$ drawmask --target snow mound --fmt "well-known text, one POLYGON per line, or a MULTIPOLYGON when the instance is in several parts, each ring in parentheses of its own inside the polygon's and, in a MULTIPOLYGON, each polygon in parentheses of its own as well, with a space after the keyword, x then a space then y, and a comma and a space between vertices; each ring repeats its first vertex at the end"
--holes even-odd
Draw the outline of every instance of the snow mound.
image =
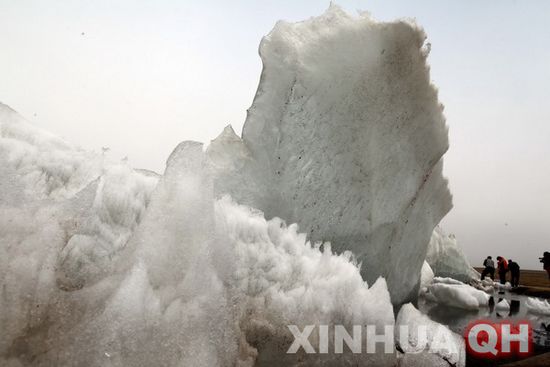
POLYGON ((526 302, 526 306, 528 310, 530 313, 539 315, 550 316, 550 303, 546 300, 544 300, 536 298, 528 297, 528 298, 526 302))
POLYGON ((417 366, 465 366, 465 346, 463 338, 459 335, 451 331, 448 327, 433 321, 428 317, 416 309, 412 304, 409 303, 402 306, 396 319, 396 345, 405 353, 401 358, 399 366, 408 366, 412 367, 417 366))
POLYGON ((428 48, 424 47, 425 33, 411 22, 377 23, 365 14, 353 18, 334 5, 324 14, 300 23, 279 22, 259 46, 263 69, 259 87, 243 128, 242 142, 229 128, 210 144, 208 152, 219 164, 215 187, 218 196, 229 194, 238 202, 262 210, 268 218, 279 217, 299 225, 312 241, 329 241, 336 252, 351 250, 362 264, 362 276, 371 283, 381 275, 387 279, 393 302, 399 303, 416 298, 420 274, 430 237, 435 226, 451 208, 451 197, 442 173, 442 157, 448 148, 447 130, 436 90, 430 83, 429 69, 426 63, 428 48))
POLYGON ((458 308, 470 310, 475 310, 483 307, 488 306, 490 297, 486 292, 477 289, 467 284, 450 282, 449 279, 441 279, 440 277, 441 282, 438 282, 438 278, 435 278, 433 283, 429 286, 425 296, 427 300, 458 308))
POLYGON ((467 283, 471 280, 480 278, 480 274, 473 268, 460 248, 454 235, 446 235, 438 225, 433 232, 428 247, 426 260, 430 265, 436 276, 453 278, 467 283))

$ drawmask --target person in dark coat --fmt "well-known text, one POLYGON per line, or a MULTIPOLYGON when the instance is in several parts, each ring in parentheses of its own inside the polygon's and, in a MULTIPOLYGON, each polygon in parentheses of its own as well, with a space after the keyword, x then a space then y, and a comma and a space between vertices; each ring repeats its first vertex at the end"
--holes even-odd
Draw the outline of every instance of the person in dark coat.
POLYGON ((513 261, 511 260, 513 259, 509 259, 508 262, 508 268, 510 272, 511 276, 511 283, 512 287, 518 287, 519 285, 520 271, 520 267, 518 263, 513 261))
POLYGON ((540 262, 543 263, 543 268, 547 273, 550 280, 550 252, 544 252, 543 257, 539 258, 540 262))
POLYGON ((482 280, 488 275, 490 275, 491 279, 494 280, 495 266, 494 261, 493 261, 491 256, 489 256, 484 260, 483 264, 484 268, 481 275, 481 280, 482 280))
POLYGON ((498 262, 497 267, 499 275, 500 281, 500 283, 504 285, 506 282, 506 274, 508 271, 508 264, 505 258, 498 256, 497 259, 498 262))

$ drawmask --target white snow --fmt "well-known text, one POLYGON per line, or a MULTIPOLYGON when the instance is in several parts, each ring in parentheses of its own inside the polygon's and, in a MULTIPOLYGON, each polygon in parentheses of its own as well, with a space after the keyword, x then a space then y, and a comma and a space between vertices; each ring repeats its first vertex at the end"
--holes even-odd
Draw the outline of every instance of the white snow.
POLYGON ((464 282, 468 282, 473 279, 479 279, 480 275, 470 264, 466 257, 460 248, 454 235, 446 235, 440 226, 437 226, 432 234, 429 244, 427 253, 426 260, 430 265, 435 275, 441 277, 450 277, 464 282))
POLYGON ((526 306, 529 312, 533 314, 546 316, 550 316, 550 303, 546 300, 530 297, 526 300, 526 306))
POLYGON ((447 327, 432 320, 418 311, 412 304, 409 303, 402 306, 396 319, 396 343, 405 354, 401 357, 400 366, 420 367, 425 366, 465 366, 465 346, 463 338, 459 335, 453 332, 447 327), (404 326, 409 328, 407 333, 402 327, 404 326), (421 331, 423 327, 425 334, 421 331))

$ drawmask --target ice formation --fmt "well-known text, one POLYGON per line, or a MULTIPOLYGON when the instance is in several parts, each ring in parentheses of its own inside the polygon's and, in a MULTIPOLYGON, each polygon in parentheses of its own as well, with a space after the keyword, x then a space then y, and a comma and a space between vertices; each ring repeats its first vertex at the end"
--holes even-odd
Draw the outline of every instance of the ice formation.
POLYGON ((427 291, 423 295, 426 299, 430 301, 448 305, 449 306, 471 310, 475 310, 481 307, 488 306, 490 297, 486 292, 477 289, 469 285, 450 278, 441 278, 435 277, 432 284, 427 287, 427 291))
POLYGON ((435 366, 465 366, 465 346, 463 337, 451 331, 448 327, 433 321, 416 309, 412 304, 409 303, 402 306, 396 319, 396 331, 395 335, 396 343, 404 353, 401 357, 399 366, 408 367, 435 366))
POLYGON ((259 87, 245 123, 241 140, 228 129, 212 143, 210 152, 221 162, 215 189, 220 196, 228 192, 237 202, 263 210, 268 218, 279 217, 298 225, 314 241, 329 241, 337 252, 351 250, 362 264, 362 276, 371 283, 379 276, 386 277, 394 304, 416 298, 421 269, 433 229, 451 207, 451 197, 442 173, 442 157, 448 148, 447 130, 435 88, 431 84, 426 61, 428 50, 424 45, 426 36, 420 28, 410 22, 378 23, 366 15, 352 17, 333 5, 324 15, 297 23, 279 22, 260 45, 263 68, 259 87))
POLYGON ((441 277, 450 277, 464 282, 468 282, 473 279, 479 279, 480 275, 470 264, 466 257, 460 248, 454 235, 446 235, 443 231, 440 226, 436 226, 429 243, 426 260, 431 267, 435 275, 441 277))
MULTIPOLYGON (((303 354, 287 355, 286 351, 292 340, 287 325, 338 324, 349 326, 356 324, 393 325, 394 315, 385 281, 381 279, 368 289, 350 252, 332 254, 329 244, 312 246, 294 225, 287 226, 279 219, 265 220, 261 212, 235 203, 228 196, 214 201, 211 173, 217 169, 207 158, 200 143, 187 142, 180 144, 168 159, 166 171, 162 177, 133 170, 124 164, 110 163, 101 156, 79 151, 58 139, 34 129, 5 106, 1 106, 0 160, 9 180, 2 180, 3 195, 0 204, 2 302, 0 348, 0 364, 65 365, 183 365, 203 366, 252 365, 256 362, 266 365, 303 363, 303 354)), ((324 363, 394 365, 395 355, 315 355, 308 356, 308 364, 324 363)))
MULTIPOLYGON (((435 88, 429 82, 423 31, 409 22, 376 23, 366 15, 351 17, 333 5, 324 15, 296 24, 280 22, 259 46, 264 68, 256 97, 247 118, 241 139, 229 126, 205 151, 199 142, 183 142, 170 154, 164 175, 133 169, 123 162, 112 162, 103 155, 84 151, 31 126, 5 105, 0 105, 0 252, 1 305, 0 365, 49 365, 126 366, 177 365, 196 366, 361 365, 394 366, 396 354, 286 354, 293 337, 286 325, 359 325, 394 326, 393 303, 397 304, 416 297, 431 231, 451 206, 451 198, 442 174, 442 156, 448 147, 447 131, 435 88)), ((429 273, 424 265, 424 283, 429 273)))

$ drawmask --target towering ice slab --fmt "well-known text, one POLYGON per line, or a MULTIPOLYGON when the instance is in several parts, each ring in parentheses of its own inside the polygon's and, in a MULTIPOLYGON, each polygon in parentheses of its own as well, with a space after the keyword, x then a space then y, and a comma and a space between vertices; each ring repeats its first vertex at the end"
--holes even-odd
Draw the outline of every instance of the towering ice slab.
POLYGON ((300 23, 278 22, 272 32, 263 39, 260 46, 263 69, 259 87, 245 123, 241 143, 229 128, 211 144, 209 151, 221 171, 215 186, 219 194, 229 193, 239 202, 261 209, 269 217, 279 217, 299 224, 313 241, 330 241, 336 251, 351 250, 362 263, 362 274, 370 283, 381 275, 387 279, 393 303, 401 303, 416 296, 420 272, 433 228, 451 208, 451 197, 442 173, 442 157, 448 148, 447 130, 436 90, 430 82, 429 71, 426 61, 429 49, 424 32, 415 24, 403 21, 380 23, 373 21, 368 15, 350 16, 335 5, 324 14, 300 23), (241 158, 234 157, 237 150, 241 158))

